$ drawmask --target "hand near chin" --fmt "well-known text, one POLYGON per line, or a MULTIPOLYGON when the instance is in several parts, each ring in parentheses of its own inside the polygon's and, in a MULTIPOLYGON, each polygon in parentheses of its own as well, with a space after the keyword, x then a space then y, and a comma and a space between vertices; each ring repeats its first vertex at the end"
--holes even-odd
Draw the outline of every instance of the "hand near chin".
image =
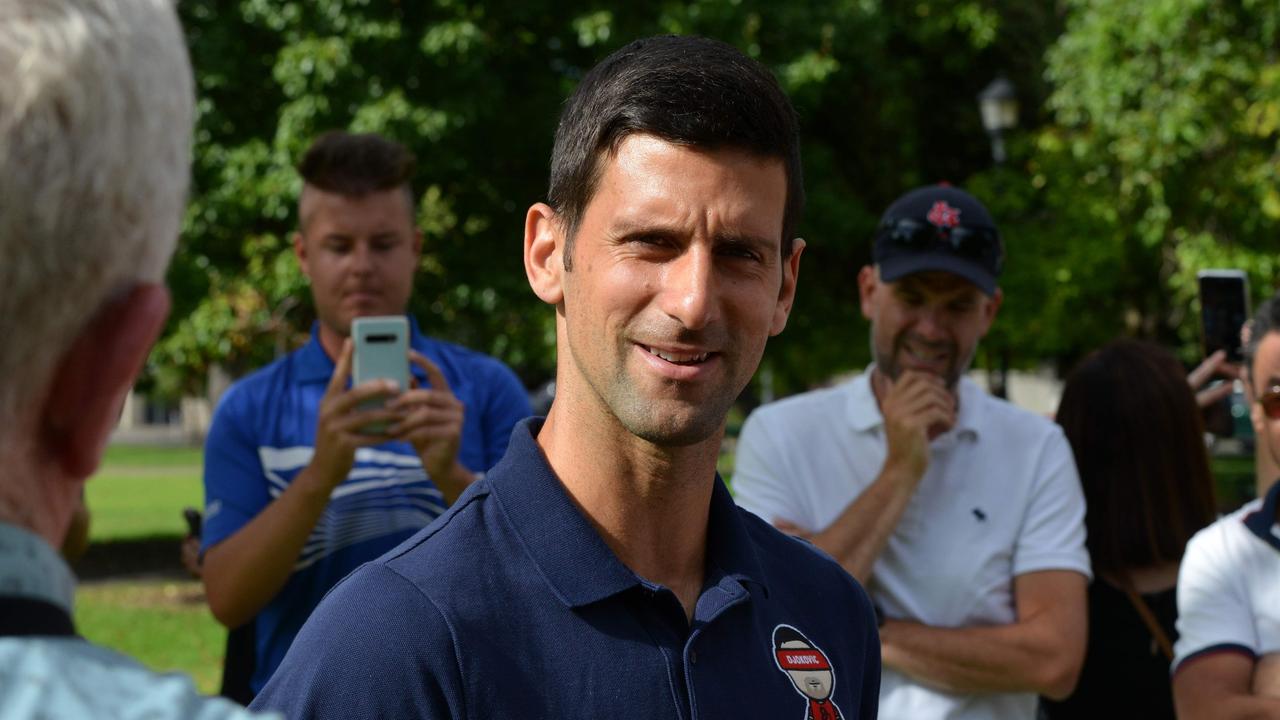
POLYGON ((947 387, 943 378, 937 374, 908 370, 901 373, 896 381, 877 375, 880 380, 877 393, 883 418, 887 447, 886 465, 896 465, 906 469, 908 475, 918 480, 927 471, 930 440, 954 426, 956 419, 956 398, 947 387))

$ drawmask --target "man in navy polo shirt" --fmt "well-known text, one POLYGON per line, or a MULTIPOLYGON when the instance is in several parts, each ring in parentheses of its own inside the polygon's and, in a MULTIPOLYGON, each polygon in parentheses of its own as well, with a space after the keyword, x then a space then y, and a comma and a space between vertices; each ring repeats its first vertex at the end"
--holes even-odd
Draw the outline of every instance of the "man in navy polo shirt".
POLYGON ((714 470, 728 410, 756 369, 767 339, 783 329, 791 308, 803 242, 793 236, 803 201, 796 122, 789 102, 769 72, 729 45, 690 36, 633 41, 589 72, 563 111, 553 153, 549 202, 531 206, 525 224, 524 266, 536 295, 555 309, 558 347, 557 393, 547 417, 518 425, 505 458, 428 529, 340 583, 321 604, 256 704, 298 717, 542 718, 806 718, 872 718, 876 711, 880 654, 872 608, 863 590, 828 557, 737 508, 714 470))
POLYGON ((310 343, 232 386, 218 408, 206 443, 203 581, 214 616, 231 629, 251 622, 256 644, 251 690, 260 691, 323 594, 355 567, 388 551, 436 518, 474 479, 503 457, 514 424, 532 413, 524 389, 509 368, 493 358, 426 337, 411 317, 410 357, 417 386, 388 401, 386 409, 360 410, 360 401, 389 392, 381 380, 348 389, 352 351, 348 337, 354 317, 404 314, 421 252, 422 236, 413 226, 412 156, 403 146, 381 137, 334 132, 317 139, 298 168, 304 180, 294 250, 311 287, 318 319, 310 343), (389 423, 383 434, 364 434, 359 430, 375 420, 389 423))

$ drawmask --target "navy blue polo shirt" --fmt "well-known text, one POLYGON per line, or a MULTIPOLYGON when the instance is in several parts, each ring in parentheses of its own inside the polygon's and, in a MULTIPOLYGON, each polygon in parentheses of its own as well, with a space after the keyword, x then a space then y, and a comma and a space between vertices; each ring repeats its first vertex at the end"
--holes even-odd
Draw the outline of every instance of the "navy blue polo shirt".
MULTIPOLYGON (((356 450, 352 471, 332 492, 326 508, 308 538, 285 585, 254 618, 255 652, 251 689, 259 691, 284 656, 296 633, 327 591, 356 567, 389 551, 426 526, 446 509, 442 495, 426 472, 416 451, 409 442, 395 441, 356 450)), ((206 440, 204 467, 206 510, 202 541, 206 549, 233 535, 278 497, 311 461, 320 405, 335 366, 322 347, 314 327, 310 343, 235 383, 221 399, 206 440)), ((486 471, 504 456, 512 427, 532 413, 523 387, 510 368, 492 357, 424 336, 411 316, 410 346, 434 361, 465 410, 457 460, 472 471, 486 471)), ((430 385, 422 369, 411 365, 420 385, 430 385)))
POLYGON ((292 718, 412 717, 429 718, 683 718, 874 718, 878 704, 880 648, 871 604, 862 588, 830 558, 739 509, 717 478, 709 515, 706 581, 690 623, 672 591, 642 579, 621 563, 569 498, 534 441, 543 421, 534 418, 515 427, 506 457, 434 523, 397 548, 349 575, 322 601, 253 707, 283 711, 292 718))

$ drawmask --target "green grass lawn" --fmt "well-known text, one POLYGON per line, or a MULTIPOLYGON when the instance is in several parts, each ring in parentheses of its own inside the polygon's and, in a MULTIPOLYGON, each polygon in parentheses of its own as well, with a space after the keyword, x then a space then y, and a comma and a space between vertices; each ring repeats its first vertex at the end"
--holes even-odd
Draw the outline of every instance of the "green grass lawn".
MULTIPOLYGON (((121 651, 157 671, 178 671, 192 676, 201 692, 216 693, 220 682, 225 632, 209 612, 200 583, 194 580, 130 579, 84 583, 77 591, 75 616, 78 630, 90 641, 121 651)), ((86 501, 91 513, 90 541, 97 543, 148 537, 182 537, 187 531, 181 512, 185 506, 203 507, 201 476, 202 451, 198 448, 110 446, 101 467, 86 485, 86 501)))
POLYGON ((180 536, 185 534, 186 526, 181 514, 183 507, 203 508, 203 491, 201 479, 202 450, 197 448, 110 446, 99 470, 86 485, 86 501, 91 513, 90 539, 95 542, 157 536, 180 536))
POLYGON ((77 591, 75 615, 78 630, 89 641, 112 648, 130 656, 156 671, 177 671, 190 675, 202 693, 215 694, 220 684, 225 632, 209 612, 200 583, 193 580, 180 581, 157 579, 98 582, 82 585, 77 591))

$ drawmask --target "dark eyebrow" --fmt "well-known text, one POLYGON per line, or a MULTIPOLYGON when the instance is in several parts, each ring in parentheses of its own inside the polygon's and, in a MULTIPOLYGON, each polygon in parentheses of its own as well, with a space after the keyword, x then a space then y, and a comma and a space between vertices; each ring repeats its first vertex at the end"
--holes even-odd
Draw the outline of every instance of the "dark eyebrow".
POLYGON ((608 236, 616 238, 625 238, 650 236, 667 237, 673 237, 678 234, 674 229, 658 225, 646 224, 622 219, 614 222, 608 229, 608 236))
MULTIPOLYGON (((678 238, 683 234, 680 230, 660 225, 643 224, 622 220, 609 227, 609 235, 617 239, 644 237, 678 238)), ((720 246, 743 246, 760 251, 771 250, 780 250, 780 243, 768 238, 749 234, 729 233, 722 232, 715 235, 715 245, 720 246)))
POLYGON ((748 248, 761 251, 780 251, 780 243, 767 238, 753 235, 720 233, 716 237, 716 246, 735 246, 748 248))

